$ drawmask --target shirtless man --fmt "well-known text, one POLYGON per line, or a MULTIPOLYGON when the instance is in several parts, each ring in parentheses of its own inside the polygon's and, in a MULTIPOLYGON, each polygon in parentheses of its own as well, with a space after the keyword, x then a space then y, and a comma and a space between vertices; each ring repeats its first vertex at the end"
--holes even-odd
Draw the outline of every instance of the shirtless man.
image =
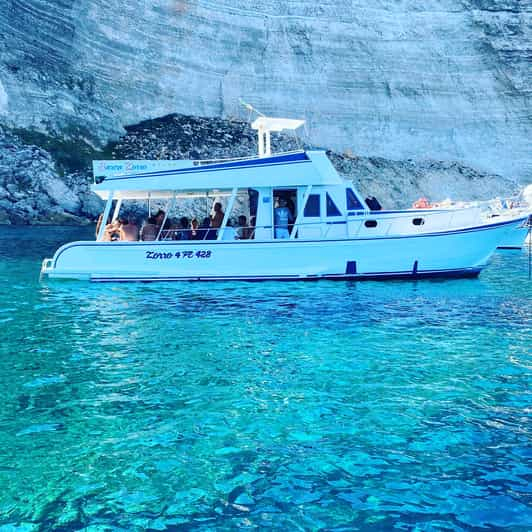
POLYGON ((139 230, 136 224, 128 219, 120 219, 120 241, 138 241, 139 237, 139 230))
POLYGON ((224 217, 224 213, 222 209, 222 204, 218 202, 216 202, 213 207, 213 214, 211 215, 210 226, 212 228, 216 229, 221 227, 224 217))

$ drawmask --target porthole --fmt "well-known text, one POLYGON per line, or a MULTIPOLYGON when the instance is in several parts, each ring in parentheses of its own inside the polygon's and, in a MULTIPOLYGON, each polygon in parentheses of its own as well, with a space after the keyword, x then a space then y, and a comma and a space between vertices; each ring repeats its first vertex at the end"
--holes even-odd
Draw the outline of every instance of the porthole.
POLYGON ((420 226, 424 224, 425 223, 423 218, 414 218, 412 221, 413 225, 416 226, 420 226))
POLYGON ((366 220, 364 224, 366 228, 373 228, 377 227, 377 221, 375 220, 366 220))

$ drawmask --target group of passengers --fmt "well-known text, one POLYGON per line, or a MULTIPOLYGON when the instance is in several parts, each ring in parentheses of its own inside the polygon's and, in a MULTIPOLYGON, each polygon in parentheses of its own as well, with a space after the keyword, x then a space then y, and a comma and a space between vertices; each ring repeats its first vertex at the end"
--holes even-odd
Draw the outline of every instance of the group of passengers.
MULTIPOLYGON (((204 218, 201 223, 195 217, 190 220, 186 216, 181 217, 179 221, 168 218, 165 212, 161 209, 154 215, 149 217, 139 228, 132 218, 120 217, 115 221, 107 224, 105 228, 102 241, 126 241, 181 240, 216 240, 225 216, 220 202, 216 202, 210 216, 204 218)), ((255 217, 250 218, 250 225, 248 225, 246 216, 240 214, 236 226, 231 220, 227 220, 222 239, 227 240, 253 239, 254 233, 255 217)), ((96 227, 96 236, 100 232, 101 216, 96 227)))

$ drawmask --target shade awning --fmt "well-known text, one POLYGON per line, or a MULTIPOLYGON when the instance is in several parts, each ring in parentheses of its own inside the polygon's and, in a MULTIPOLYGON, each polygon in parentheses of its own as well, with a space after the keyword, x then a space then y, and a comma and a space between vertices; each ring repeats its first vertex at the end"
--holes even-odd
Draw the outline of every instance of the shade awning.
POLYGON ((295 130, 305 124, 305 120, 296 119, 276 118, 260 116, 251 125, 252 129, 258 130, 279 132, 285 130, 295 130))

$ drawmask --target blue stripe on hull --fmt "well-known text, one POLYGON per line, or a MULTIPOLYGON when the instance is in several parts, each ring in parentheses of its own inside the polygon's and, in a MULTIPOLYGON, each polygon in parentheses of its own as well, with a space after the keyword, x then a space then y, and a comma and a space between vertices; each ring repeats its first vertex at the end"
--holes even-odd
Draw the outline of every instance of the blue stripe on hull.
POLYGON ((168 276, 156 277, 103 277, 91 278, 91 282, 158 282, 181 281, 240 281, 251 282, 276 281, 304 281, 327 280, 353 280, 357 281, 368 280, 385 280, 396 279, 411 280, 433 278, 470 278, 479 276, 481 268, 469 268, 465 269, 423 271, 411 272, 386 272, 380 273, 376 272, 365 274, 346 274, 312 275, 303 277, 296 275, 277 276, 273 275, 269 276, 213 276, 203 277, 199 276, 175 277, 168 276))

